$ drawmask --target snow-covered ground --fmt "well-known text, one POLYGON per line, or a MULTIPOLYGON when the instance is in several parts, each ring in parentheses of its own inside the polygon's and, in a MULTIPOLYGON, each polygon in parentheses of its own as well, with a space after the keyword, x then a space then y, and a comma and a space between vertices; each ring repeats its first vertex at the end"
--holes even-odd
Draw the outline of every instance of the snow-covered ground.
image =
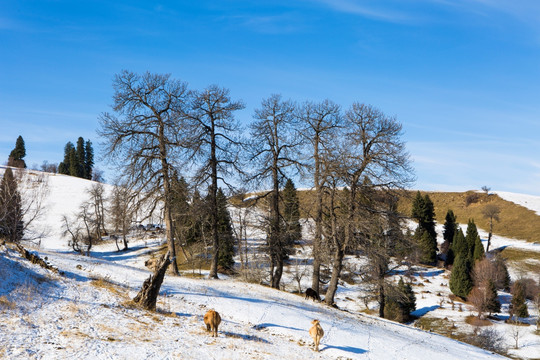
MULTIPOLYGON (((310 301, 291 293, 299 288, 294 276, 302 271, 301 287, 304 291, 310 284, 309 266, 304 264, 311 254, 307 245, 293 256, 284 274, 282 291, 221 276, 221 280, 211 280, 166 276, 156 313, 126 307, 150 273, 143 263, 160 243, 160 239, 132 241, 128 252, 117 252, 114 244, 103 244, 94 247, 90 258, 73 253, 59 230, 62 215, 74 212, 87 197, 86 191, 93 182, 60 175, 48 177, 49 190, 47 209, 37 225, 52 229, 34 250, 63 272, 64 276, 56 275, 20 259, 14 251, 0 247, 0 358, 15 359, 59 359, 70 358, 93 359, 145 359, 149 358, 214 359, 449 359, 483 359, 501 357, 491 353, 409 325, 398 324, 361 313, 366 310, 362 298, 371 292, 361 284, 341 283, 336 298, 339 310, 310 301), (223 318, 218 338, 211 338, 204 330, 202 317, 209 308, 217 310, 223 318), (311 319, 320 319, 325 334, 318 354, 313 351, 308 331, 311 319), (110 281, 115 287, 106 286, 110 281)), ((449 299, 448 272, 441 269, 417 267, 413 279, 417 302, 416 316, 444 319, 455 324, 457 331, 472 333, 475 328, 465 323, 465 317, 473 313, 469 305, 455 303, 453 310, 449 299)), ((520 328, 519 349, 513 350, 512 326, 504 323, 504 313, 492 328, 504 336, 505 345, 513 355, 523 358, 540 358, 540 337, 533 326, 520 328)), ((512 246, 540 251, 533 243, 494 236, 493 247, 512 246)), ((248 228, 249 248, 254 249, 264 235, 260 230, 248 228)), ((348 258, 345 271, 361 266, 362 259, 348 258)), ((508 306, 509 294, 500 293, 504 312, 508 306)), ((531 323, 536 311, 529 305, 531 323)), ((250 220, 256 219, 257 213, 246 214, 250 220)), ((309 238, 309 221, 304 230, 309 238)), ((371 301, 368 305, 372 311, 376 305, 371 301)))
POLYGON ((495 193, 500 197, 505 200, 510 201, 534 211, 540 216, 540 196, 529 195, 509 192, 496 191, 495 193))
POLYGON ((428 332, 368 316, 345 312, 306 300, 296 295, 234 280, 205 280, 166 276, 156 314, 123 306, 134 295, 148 274, 135 259, 142 259, 148 248, 136 246, 128 253, 116 253, 112 247, 94 252, 92 258, 54 251, 41 251, 40 255, 47 256, 50 262, 64 271, 66 276, 53 275, 29 263, 21 262, 13 251, 3 251, 0 262, 0 357, 20 359, 32 358, 41 359, 79 358, 90 359, 144 359, 153 358, 212 359, 332 359, 339 358, 362 359, 486 359, 499 357, 486 351, 428 332), (223 318, 218 338, 212 338, 204 331, 202 317, 209 308, 217 310, 223 318), (308 332, 311 320, 316 318, 320 320, 325 332, 319 355, 313 352, 308 332), (110 292, 93 279, 105 279, 118 285, 120 289, 110 292))

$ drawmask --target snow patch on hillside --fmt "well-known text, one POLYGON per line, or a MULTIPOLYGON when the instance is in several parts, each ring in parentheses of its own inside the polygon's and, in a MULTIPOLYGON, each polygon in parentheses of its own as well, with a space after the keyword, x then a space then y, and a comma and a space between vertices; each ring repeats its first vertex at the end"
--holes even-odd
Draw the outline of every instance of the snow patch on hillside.
POLYGON ((536 212, 537 215, 540 215, 540 196, 530 195, 515 193, 509 192, 497 191, 493 192, 503 199, 509 201, 527 208, 531 210, 536 212))

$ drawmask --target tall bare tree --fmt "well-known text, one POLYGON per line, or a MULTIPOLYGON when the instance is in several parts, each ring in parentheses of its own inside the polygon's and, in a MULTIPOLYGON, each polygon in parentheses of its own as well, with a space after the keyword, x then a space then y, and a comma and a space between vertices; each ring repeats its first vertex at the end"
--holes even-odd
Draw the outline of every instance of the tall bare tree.
POLYGON ((489 252, 489 248, 490 248, 493 231, 493 225, 494 221, 499 221, 500 209, 497 205, 491 204, 487 204, 482 211, 484 218, 487 218, 489 221, 489 227, 488 240, 486 250, 486 252, 489 252))
POLYGON ((298 116, 301 122, 300 126, 302 130, 300 133, 309 146, 308 152, 311 154, 308 163, 309 174, 312 174, 316 197, 315 204, 315 212, 313 216, 315 224, 315 230, 313 244, 313 256, 312 289, 319 292, 321 258, 320 254, 322 238, 323 214, 323 194, 326 181, 326 177, 323 170, 325 161, 329 161, 328 156, 332 147, 335 142, 336 131, 340 126, 341 121, 340 106, 328 100, 319 103, 307 102, 300 107, 298 116))
POLYGON ((210 219, 212 242, 212 260, 209 278, 217 278, 219 245, 218 222, 218 205, 217 200, 218 182, 222 182, 228 186, 232 185, 229 178, 234 170, 240 172, 239 161, 239 149, 242 145, 240 138, 240 126, 234 116, 234 112, 242 109, 246 106, 240 101, 231 100, 228 89, 212 85, 204 91, 195 93, 189 117, 189 127, 187 131, 190 136, 189 146, 191 151, 191 158, 198 161, 199 167, 196 174, 196 184, 205 183, 209 185, 210 219))
POLYGON ((146 73, 141 75, 124 70, 114 78, 113 114, 106 112, 100 115, 100 128, 98 132, 105 140, 105 157, 117 165, 125 175, 125 180, 129 183, 134 184, 135 188, 147 198, 163 201, 167 241, 173 272, 178 275, 175 244, 173 240, 173 226, 170 201, 171 194, 170 185, 170 176, 172 169, 172 163, 180 156, 186 132, 184 121, 190 94, 185 83, 179 80, 171 79, 169 75, 165 75, 146 73))
MULTIPOLYGON (((123 185, 119 184, 115 184, 109 200, 110 206, 110 210, 112 221, 112 225, 116 234, 121 233, 123 245, 123 250, 127 250, 128 246, 127 235, 136 210, 137 201, 136 200, 136 195, 131 190, 128 184, 123 185)), ((118 251, 120 249, 117 244, 118 251)))
POLYGON ((39 241, 48 233, 49 229, 40 221, 45 209, 45 200, 48 195, 48 176, 45 174, 37 175, 21 168, 6 168, 3 176, 0 182, 0 238, 4 236, 10 241, 39 241))
POLYGON ((413 181, 412 170, 408 154, 405 149, 405 143, 401 140, 402 126, 395 118, 386 116, 383 112, 372 106, 358 103, 353 103, 352 107, 345 113, 342 140, 340 174, 347 188, 346 213, 347 220, 344 232, 344 240, 335 251, 333 263, 332 276, 325 299, 330 306, 333 302, 343 261, 345 250, 356 243, 360 244, 365 238, 361 230, 362 222, 358 209, 366 209, 372 212, 377 210, 366 207, 365 202, 361 203, 363 191, 375 189, 381 190, 405 187, 413 181))
POLYGON ((250 146, 250 163, 254 169, 253 180, 260 184, 270 182, 271 190, 264 195, 270 195, 270 202, 269 231, 268 242, 271 261, 271 287, 279 289, 286 253, 286 237, 281 225, 280 194, 280 185, 286 177, 286 170, 292 166, 299 166, 297 151, 300 143, 299 138, 294 131, 296 125, 295 104, 287 100, 282 100, 281 95, 273 95, 263 101, 260 108, 255 110, 254 121, 251 125, 251 132, 252 142, 250 146))

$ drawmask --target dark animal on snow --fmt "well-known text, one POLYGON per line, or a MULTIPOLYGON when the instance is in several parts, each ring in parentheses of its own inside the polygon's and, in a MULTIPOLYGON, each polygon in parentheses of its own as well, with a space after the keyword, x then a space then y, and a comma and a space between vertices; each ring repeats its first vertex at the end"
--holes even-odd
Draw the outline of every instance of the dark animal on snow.
POLYGON ((321 300, 318 293, 314 290, 312 288, 308 288, 305 293, 305 299, 311 298, 312 299, 320 302, 321 300))

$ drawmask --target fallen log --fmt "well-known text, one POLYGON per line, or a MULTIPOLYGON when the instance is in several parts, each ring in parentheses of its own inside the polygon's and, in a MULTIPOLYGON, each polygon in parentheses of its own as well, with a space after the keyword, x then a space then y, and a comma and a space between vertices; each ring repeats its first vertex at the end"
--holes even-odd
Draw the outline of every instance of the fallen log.
POLYGON ((156 308, 157 297, 158 297, 160 288, 164 279, 167 268, 171 262, 171 259, 169 257, 169 252, 161 257, 159 262, 154 273, 147 278, 144 282, 141 289, 134 299, 133 297, 133 302, 142 308, 148 310, 154 311, 156 308))
POLYGON ((63 275, 63 273, 53 266, 47 263, 47 262, 37 255, 30 252, 21 245, 19 244, 15 244, 15 248, 21 255, 23 257, 28 260, 34 264, 36 264, 46 269, 62 275, 63 275))

